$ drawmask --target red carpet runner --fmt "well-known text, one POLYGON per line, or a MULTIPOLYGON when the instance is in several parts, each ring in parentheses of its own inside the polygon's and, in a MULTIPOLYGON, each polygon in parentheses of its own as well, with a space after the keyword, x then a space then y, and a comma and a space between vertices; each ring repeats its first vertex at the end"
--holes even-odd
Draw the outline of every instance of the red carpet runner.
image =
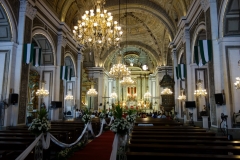
POLYGON ((111 154, 113 141, 114 139, 114 133, 111 131, 106 131, 99 137, 94 139, 82 149, 79 151, 74 153, 74 155, 68 160, 109 160, 111 154))

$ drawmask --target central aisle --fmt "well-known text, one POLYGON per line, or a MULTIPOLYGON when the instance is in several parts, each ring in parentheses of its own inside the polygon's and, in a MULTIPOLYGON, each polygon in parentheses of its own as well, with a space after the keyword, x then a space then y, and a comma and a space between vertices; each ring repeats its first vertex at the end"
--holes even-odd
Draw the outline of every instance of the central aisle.
POLYGON ((100 137, 96 138, 93 140, 82 149, 79 151, 74 153, 74 155, 68 160, 80 160, 78 159, 85 160, 109 160, 111 154, 113 141, 114 139, 114 133, 111 131, 105 131, 100 137))

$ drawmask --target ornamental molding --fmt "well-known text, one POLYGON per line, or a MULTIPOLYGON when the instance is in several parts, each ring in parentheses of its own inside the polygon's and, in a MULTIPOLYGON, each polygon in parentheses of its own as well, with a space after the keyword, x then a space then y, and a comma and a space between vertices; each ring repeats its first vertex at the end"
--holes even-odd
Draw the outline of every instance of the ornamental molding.
POLYGON ((212 0, 201 0, 201 6, 205 13, 210 6, 210 3, 214 3, 213 2, 212 0))
POLYGON ((182 34, 182 42, 185 43, 188 38, 189 41, 190 38, 190 34, 189 29, 184 29, 183 33, 182 34))
POLYGON ((35 17, 37 12, 37 9, 33 7, 33 5, 26 0, 20 0, 20 12, 25 12, 25 15, 31 19, 32 21, 35 17))

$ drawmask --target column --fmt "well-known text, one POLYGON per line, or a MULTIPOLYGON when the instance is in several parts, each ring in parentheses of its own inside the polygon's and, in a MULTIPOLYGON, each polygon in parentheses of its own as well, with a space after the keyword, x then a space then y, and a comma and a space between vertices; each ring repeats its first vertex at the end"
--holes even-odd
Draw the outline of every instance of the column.
POLYGON ((81 79, 82 79, 81 75, 82 71, 81 73, 82 69, 82 63, 84 58, 80 50, 78 52, 77 66, 76 81, 76 89, 77 87, 76 92, 76 96, 75 98, 76 102, 76 106, 79 110, 81 106, 81 79))
POLYGON ((28 92, 27 93, 28 87, 29 68, 29 64, 22 63, 23 51, 23 45, 26 43, 31 43, 32 33, 32 22, 36 14, 37 10, 26 0, 20 0, 20 6, 18 24, 18 42, 19 44, 17 50, 16 57, 15 74, 14 91, 15 93, 19 93, 19 102, 17 105, 13 106, 12 111, 13 120, 12 125, 21 124, 25 124, 26 118, 26 112, 28 92))
MULTIPOLYGON (((194 89, 194 80, 195 80, 193 72, 191 66, 191 58, 192 56, 190 44, 190 36, 189 29, 187 28, 184 29, 183 43, 185 43, 185 46, 186 62, 187 76, 185 80, 186 80, 186 87, 185 92, 186 90, 187 101, 193 101, 194 99, 194 93, 193 95, 194 89)), ((193 121, 197 121, 197 113, 196 109, 186 109, 186 115, 188 115, 188 111, 189 112, 193 113, 193 121)))
POLYGON ((175 111, 179 113, 177 114, 181 113, 178 111, 180 111, 179 107, 179 103, 177 97, 178 99, 179 91, 179 82, 177 78, 176 72, 175 69, 176 71, 175 66, 176 68, 178 64, 177 63, 177 55, 176 48, 174 48, 171 50, 172 54, 173 68, 173 72, 174 78, 173 76, 175 84, 174 87, 174 96, 175 100, 174 98, 175 107, 175 111))

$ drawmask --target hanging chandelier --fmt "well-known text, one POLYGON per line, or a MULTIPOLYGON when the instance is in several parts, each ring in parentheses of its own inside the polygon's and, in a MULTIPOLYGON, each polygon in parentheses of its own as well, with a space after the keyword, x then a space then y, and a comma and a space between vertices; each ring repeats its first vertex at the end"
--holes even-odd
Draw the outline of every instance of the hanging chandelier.
POLYGON ((105 46, 108 48, 111 46, 119 46, 120 39, 123 33, 120 26, 117 21, 113 21, 113 17, 110 12, 106 11, 103 6, 105 2, 105 0, 98 0, 95 5, 94 8, 89 11, 85 11, 85 13, 82 17, 82 19, 78 21, 78 25, 74 27, 74 31, 73 29, 74 36, 80 43, 85 45, 90 48, 97 49, 99 49, 105 46))
POLYGON ((110 95, 110 98, 115 99, 117 99, 117 93, 115 91, 115 87, 113 87, 113 91, 110 95))
POLYGON ((97 96, 98 92, 95 90, 93 85, 91 85, 91 88, 87 91, 87 95, 91 97, 93 97, 97 96))
POLYGON ((109 76, 120 79, 127 76, 130 76, 131 73, 126 66, 127 65, 122 64, 121 61, 121 55, 119 54, 117 58, 118 62, 118 64, 114 64, 110 70, 109 74, 111 75, 109 76))
POLYGON ((151 93, 147 90, 148 91, 144 94, 144 98, 147 99, 151 98, 151 93))
POLYGON ((240 78, 238 77, 236 77, 236 82, 234 84, 236 89, 240 89, 240 78))
POLYGON ((73 100, 73 95, 71 93, 71 89, 69 89, 67 94, 65 98, 66 101, 70 101, 73 100))
POLYGON ((120 81, 120 84, 124 86, 127 86, 135 84, 134 83, 134 82, 131 78, 130 76, 126 77, 123 77, 123 80, 120 81))
POLYGON ((169 89, 169 88, 165 88, 161 93, 161 95, 170 95, 174 93, 169 89))
POLYGON ((198 97, 199 95, 199 97, 202 96, 206 96, 207 94, 206 89, 203 89, 202 86, 202 80, 199 79, 197 82, 197 87, 198 89, 194 91, 194 95, 198 97))
POLYGON ((184 90, 181 90, 181 95, 179 95, 178 100, 183 101, 187 100, 186 99, 186 96, 183 94, 184 90))
POLYGON ((38 89, 36 93, 36 95, 42 98, 48 96, 49 95, 49 91, 44 89, 45 82, 43 82, 45 81, 41 82, 41 89, 38 89))

